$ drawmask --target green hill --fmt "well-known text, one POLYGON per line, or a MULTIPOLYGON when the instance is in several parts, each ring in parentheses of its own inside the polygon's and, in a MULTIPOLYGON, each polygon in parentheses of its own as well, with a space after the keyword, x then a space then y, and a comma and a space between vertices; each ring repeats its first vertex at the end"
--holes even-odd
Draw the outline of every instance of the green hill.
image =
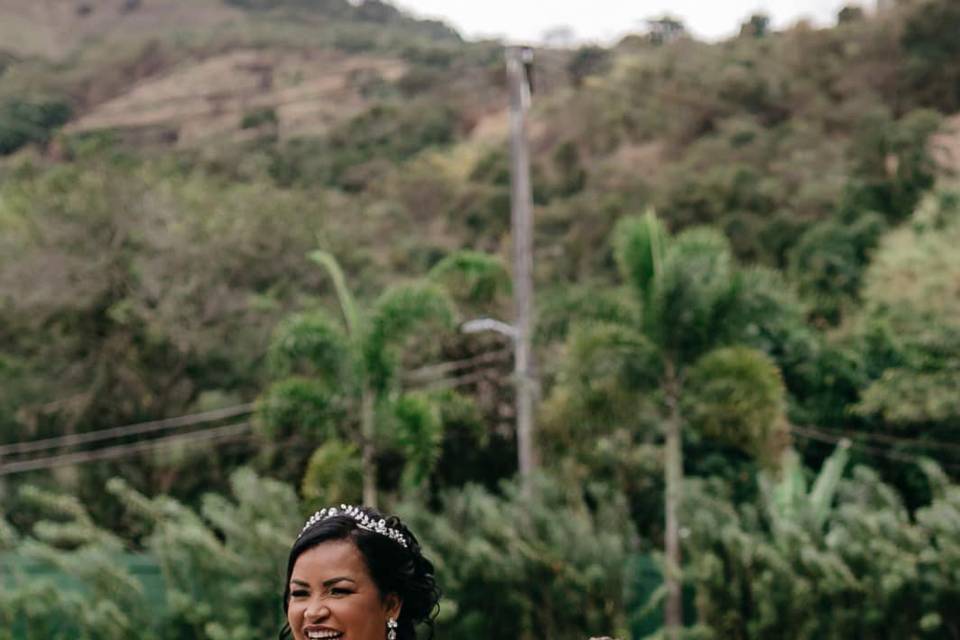
MULTIPOLYGON (((168 445, 115 459, 4 476, 4 466, 32 458, 0 447, 0 551, 34 543, 18 539, 51 509, 80 528, 40 527, 39 534, 64 547, 109 565, 111 549, 158 547, 185 562, 155 531, 170 531, 196 552, 197 573, 220 585, 249 570, 235 559, 256 548, 265 567, 250 586, 223 594, 235 615, 228 629, 208 625, 219 609, 191 596, 174 613, 196 638, 245 636, 275 627, 270 566, 256 526, 357 490, 356 429, 372 414, 380 444, 373 473, 386 503, 405 502, 443 556, 454 599, 439 627, 457 637, 495 637, 491 625, 509 619, 511 637, 543 637, 537 615, 572 638, 642 626, 648 581, 626 588, 624 570, 641 576, 639 553, 662 546, 663 425, 684 423, 682 450, 691 503, 689 559, 700 619, 717 636, 751 638, 750 628, 778 633, 798 619, 796 638, 854 635, 920 637, 956 628, 955 585, 936 562, 956 548, 960 347, 955 312, 960 266, 949 250, 960 229, 960 7, 955 0, 900 0, 880 13, 847 6, 828 29, 802 23, 777 32, 762 14, 746 17, 739 35, 714 44, 695 40, 673 18, 658 19, 612 46, 537 50, 530 129, 535 216, 536 358, 540 378, 539 445, 546 477, 535 506, 509 482, 516 470, 509 340, 451 330, 459 319, 512 314, 496 259, 508 265, 511 248, 507 102, 503 43, 466 41, 445 24, 417 19, 380 0, 0 0, 0 446, 227 408, 237 418, 257 402, 250 439, 168 445), (765 579, 794 586, 773 598, 755 578, 755 548, 762 550, 765 579), (360 340, 340 322, 354 305, 368 323, 360 340), (400 341, 411 315, 444 325, 400 341), (492 573, 485 554, 503 547, 515 556, 492 573), (77 503, 18 488, 33 485, 75 494, 77 503), (805 482, 846 439, 819 481, 809 493, 805 482), (207 562, 223 529, 242 534, 207 562), (119 475, 113 489, 139 516, 104 494, 105 481, 119 475), (226 494, 232 473, 237 508, 205 493, 226 494), (344 290, 325 271, 335 260, 344 269, 344 290), (263 609, 252 628, 244 594, 263 609), (480 615, 492 604, 507 606, 504 616, 480 615), (341 314, 347 288, 357 299, 341 314)), ((84 601, 71 600, 80 633, 113 617, 83 618, 84 601)), ((21 620, 17 602, 0 593, 0 620, 21 620)), ((52 458, 75 450, 58 444, 42 453, 52 458)), ((144 445, 135 433, 116 445, 144 445)))

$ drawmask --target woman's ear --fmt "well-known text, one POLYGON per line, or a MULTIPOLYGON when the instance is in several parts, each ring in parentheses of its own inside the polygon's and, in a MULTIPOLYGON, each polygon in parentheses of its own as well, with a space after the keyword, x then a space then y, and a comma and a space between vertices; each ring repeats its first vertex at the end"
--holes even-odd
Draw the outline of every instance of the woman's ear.
POLYGON ((384 601, 384 606, 387 617, 397 619, 399 618, 402 607, 402 599, 396 594, 388 594, 384 601))

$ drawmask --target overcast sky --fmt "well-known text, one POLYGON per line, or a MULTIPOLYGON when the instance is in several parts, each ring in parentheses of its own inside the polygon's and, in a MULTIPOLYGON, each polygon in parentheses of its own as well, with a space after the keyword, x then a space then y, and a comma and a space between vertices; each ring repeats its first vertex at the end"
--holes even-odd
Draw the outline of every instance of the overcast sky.
MULTIPOLYGON (((746 17, 761 10, 772 16, 775 27, 784 27, 805 16, 821 24, 832 24, 839 9, 846 4, 856 4, 856 0, 453 0, 395 0, 397 4, 420 16, 440 18, 451 24, 467 37, 500 36, 512 41, 537 41, 546 30, 559 26, 570 26, 580 39, 610 41, 625 33, 637 31, 644 18, 657 17, 667 13, 679 17, 697 37, 715 39, 735 34, 746 17)), ((872 8, 876 0, 860 0, 859 5, 872 8)))

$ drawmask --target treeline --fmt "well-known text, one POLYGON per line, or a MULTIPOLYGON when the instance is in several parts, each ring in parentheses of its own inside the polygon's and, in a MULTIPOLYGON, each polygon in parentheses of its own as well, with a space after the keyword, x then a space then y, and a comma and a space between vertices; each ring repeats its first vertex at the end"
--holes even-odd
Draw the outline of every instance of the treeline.
MULTIPOLYGON (((675 21, 658 21, 613 47, 539 53, 532 127, 537 297, 536 350, 541 386, 538 445, 543 467, 529 494, 516 487, 509 339, 457 331, 460 322, 482 316, 509 318, 509 166, 500 111, 502 59, 497 47, 414 33, 404 16, 389 19, 374 51, 403 58, 407 71, 395 80, 360 76, 367 107, 316 135, 283 139, 267 111, 246 122, 248 135, 194 150, 130 146, 119 132, 68 136, 56 129, 70 117, 77 76, 44 69, 45 94, 0 109, 0 238, 0 444, 62 436, 254 402, 251 437, 226 444, 184 444, 116 460, 0 477, 0 549, 72 575, 84 588, 35 599, 42 586, 6 569, 0 619, 14 637, 254 638, 278 629, 279 564, 302 515, 320 503, 372 499, 408 517, 436 559, 445 593, 439 637, 581 638, 605 634, 641 637, 656 630, 662 595, 646 564, 663 548, 665 432, 682 432, 684 491, 681 520, 691 638, 958 637, 960 523, 960 293, 960 198, 949 153, 960 99, 959 11, 951 0, 909 0, 877 15, 846 8, 834 28, 772 31, 761 14, 747 20, 739 36, 717 44, 698 43, 675 21), (125 552, 147 553, 160 566, 166 590, 163 614, 142 625, 154 597, 112 559, 125 552)), ((310 3, 234 3, 280 22, 310 3)), ((374 10, 379 3, 328 2, 316 11, 374 10)), ((2 466, 30 456, 4 455, 2 466)))

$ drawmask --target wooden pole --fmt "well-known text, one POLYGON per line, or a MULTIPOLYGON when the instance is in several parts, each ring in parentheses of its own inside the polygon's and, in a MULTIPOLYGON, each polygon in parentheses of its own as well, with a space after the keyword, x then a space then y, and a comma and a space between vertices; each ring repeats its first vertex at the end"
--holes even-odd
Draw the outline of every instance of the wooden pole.
POLYGON ((536 392, 532 351, 530 342, 534 308, 533 289, 532 204, 527 127, 527 115, 531 100, 529 71, 533 60, 533 50, 527 47, 509 47, 506 53, 510 103, 511 161, 511 211, 513 250, 513 284, 515 308, 515 372, 519 471, 525 488, 536 465, 534 449, 534 400, 536 392))

